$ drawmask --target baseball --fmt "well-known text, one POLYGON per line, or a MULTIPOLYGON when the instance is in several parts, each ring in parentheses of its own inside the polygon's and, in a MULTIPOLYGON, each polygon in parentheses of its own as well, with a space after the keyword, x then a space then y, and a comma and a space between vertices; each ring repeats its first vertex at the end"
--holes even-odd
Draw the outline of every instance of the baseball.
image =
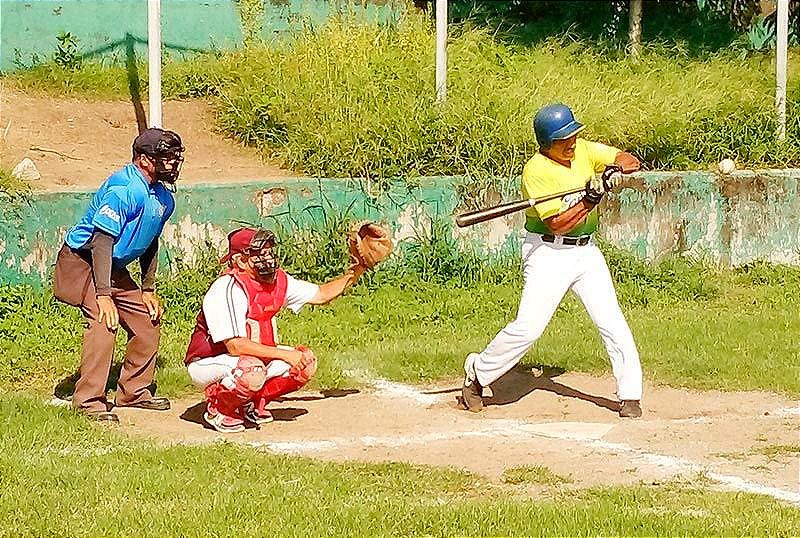
POLYGON ((718 165, 719 171, 723 174, 729 174, 736 170, 736 164, 731 158, 727 158, 720 161, 718 165))

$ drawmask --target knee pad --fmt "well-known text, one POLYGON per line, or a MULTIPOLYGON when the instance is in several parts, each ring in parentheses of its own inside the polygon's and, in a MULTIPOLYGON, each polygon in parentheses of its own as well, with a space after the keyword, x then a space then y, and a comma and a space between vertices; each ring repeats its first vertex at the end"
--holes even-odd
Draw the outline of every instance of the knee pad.
POLYGON ((237 364, 232 372, 232 376, 235 380, 235 385, 234 389, 245 393, 249 392, 252 393, 261 389, 266 381, 266 368, 263 362, 259 359, 249 356, 240 356, 237 364))

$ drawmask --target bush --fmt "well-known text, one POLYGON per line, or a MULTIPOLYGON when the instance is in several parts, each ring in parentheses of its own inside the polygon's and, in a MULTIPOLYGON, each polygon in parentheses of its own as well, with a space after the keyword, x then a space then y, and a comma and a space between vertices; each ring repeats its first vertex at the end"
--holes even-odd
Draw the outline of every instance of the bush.
MULTIPOLYGON (((515 176, 536 149, 529 123, 538 107, 553 101, 566 101, 588 127, 585 136, 633 150, 652 168, 678 169, 708 166, 727 156, 745 166, 783 166, 800 164, 800 87, 789 85, 787 143, 775 143, 774 81, 771 55, 739 56, 733 50, 695 56, 682 44, 650 43, 637 60, 572 36, 548 39, 529 46, 504 43, 487 30, 453 24, 449 45, 448 97, 445 106, 434 101, 434 33, 429 20, 410 15, 395 26, 359 24, 349 19, 334 20, 319 29, 307 29, 288 42, 196 57, 192 60, 164 65, 164 95, 174 98, 206 96, 216 99, 221 130, 298 170, 324 177, 400 177, 473 174, 515 176)), ((77 72, 50 65, 12 75, 22 85, 66 92, 124 95, 127 85, 124 68, 85 63, 77 72)), ((140 64, 137 76, 145 81, 146 69, 140 64)))

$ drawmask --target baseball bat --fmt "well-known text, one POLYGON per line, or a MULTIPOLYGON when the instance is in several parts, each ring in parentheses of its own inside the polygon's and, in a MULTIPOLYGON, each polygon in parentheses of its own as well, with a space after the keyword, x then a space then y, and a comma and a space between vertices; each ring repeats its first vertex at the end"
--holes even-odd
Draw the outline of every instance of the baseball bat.
POLYGON ((548 195, 534 199, 534 198, 509 202, 495 206, 474 211, 462 214, 455 217, 455 221, 458 227, 465 227, 490 220, 532 207, 537 204, 543 202, 584 191, 586 187, 581 187, 548 195))

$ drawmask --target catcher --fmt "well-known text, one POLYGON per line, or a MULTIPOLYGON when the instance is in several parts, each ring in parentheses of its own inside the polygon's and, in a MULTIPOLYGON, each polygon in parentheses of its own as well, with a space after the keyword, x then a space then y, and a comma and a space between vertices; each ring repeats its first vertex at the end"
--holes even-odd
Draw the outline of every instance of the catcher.
POLYGON ((258 425, 270 422, 273 418, 265 405, 281 396, 299 389, 309 381, 316 371, 317 359, 311 350, 303 346, 288 347, 278 345, 275 316, 284 306, 297 314, 305 304, 322 305, 343 294, 363 273, 387 257, 392 252, 392 243, 385 229, 375 223, 358 223, 349 235, 348 242, 352 263, 343 275, 321 285, 294 278, 279 267, 275 249, 276 237, 269 229, 239 228, 228 236, 228 252, 221 260, 228 268, 213 283, 205 295, 185 357, 188 372, 193 382, 204 389, 207 405, 204 420, 217 431, 226 433, 244 431, 246 421, 258 425))

